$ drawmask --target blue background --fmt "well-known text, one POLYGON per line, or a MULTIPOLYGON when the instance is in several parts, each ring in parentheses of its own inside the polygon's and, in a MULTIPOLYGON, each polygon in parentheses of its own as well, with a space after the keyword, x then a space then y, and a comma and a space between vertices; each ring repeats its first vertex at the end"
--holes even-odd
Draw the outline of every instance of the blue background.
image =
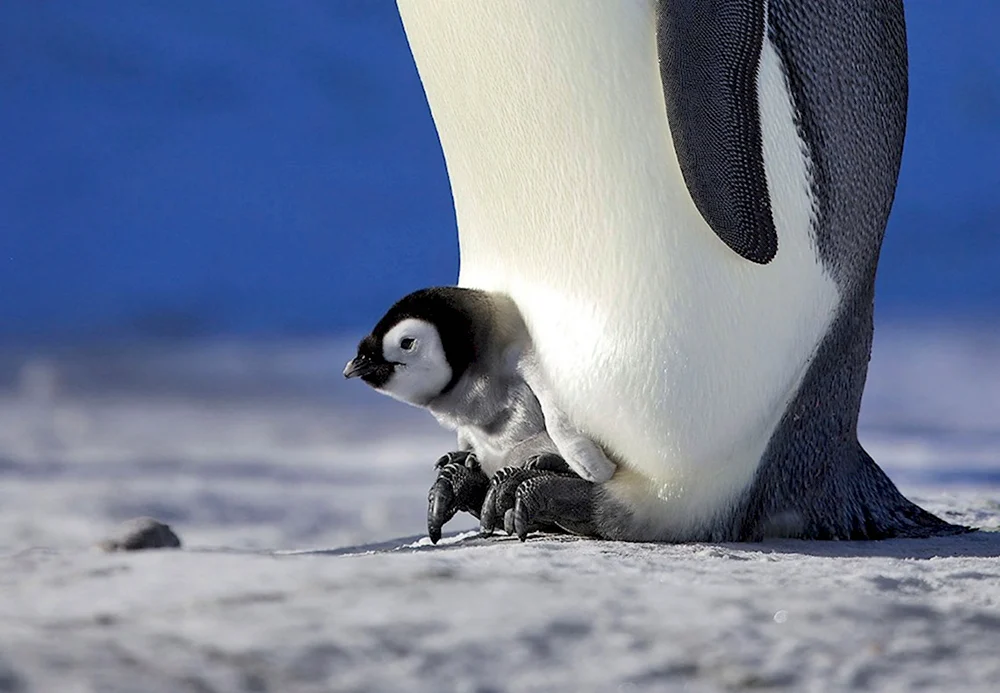
MULTIPOLYGON (((455 282, 458 267, 457 238, 443 159, 393 2, 378 0, 207 3, 202 0, 7 0, 0 4, 0 340, 23 340, 333 333, 366 327, 401 294, 421 286, 455 282)), ((1000 1, 907 2, 911 61, 910 122, 899 191, 880 265, 878 307, 880 318, 993 322, 1000 314, 1000 50, 1000 1)))

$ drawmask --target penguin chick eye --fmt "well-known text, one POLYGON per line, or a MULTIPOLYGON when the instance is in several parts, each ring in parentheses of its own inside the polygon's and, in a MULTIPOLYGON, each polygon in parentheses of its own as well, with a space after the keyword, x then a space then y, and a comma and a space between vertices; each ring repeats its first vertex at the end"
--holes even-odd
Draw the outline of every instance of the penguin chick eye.
POLYGON ((415 344, 415 339, 408 337, 404 337, 400 342, 400 346, 403 350, 408 351, 412 350, 415 344))

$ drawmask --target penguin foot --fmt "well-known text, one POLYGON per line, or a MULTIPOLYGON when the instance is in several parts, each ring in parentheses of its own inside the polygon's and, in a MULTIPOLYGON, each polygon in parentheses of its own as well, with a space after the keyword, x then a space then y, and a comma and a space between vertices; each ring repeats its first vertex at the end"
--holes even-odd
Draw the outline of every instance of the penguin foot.
POLYGON ((524 465, 523 469, 545 471, 572 476, 577 476, 576 473, 562 456, 552 453, 543 453, 531 457, 524 465))
POLYGON ((506 467, 499 470, 493 476, 485 497, 481 510, 480 523, 482 536, 490 536, 497 529, 502 527, 506 529, 505 518, 506 512, 514 507, 516 500, 516 493, 519 486, 527 480, 542 476, 553 475, 558 473, 549 470, 525 467, 506 467))
POLYGON ((440 540, 443 526, 459 511, 469 512, 478 518, 491 481, 483 472, 475 455, 467 451, 448 452, 438 460, 435 466, 438 470, 437 479, 429 491, 428 500, 427 525, 429 537, 434 545, 440 540))
POLYGON ((596 486, 584 479, 566 476, 544 476, 527 480, 516 489, 514 508, 505 512, 505 526, 509 532, 513 531, 521 541, 525 541, 529 532, 547 529, 554 526, 568 533, 584 536, 594 536, 598 534, 594 520, 596 486))
POLYGON ((563 459, 556 455, 542 455, 529 461, 524 467, 509 467, 500 470, 494 475, 482 507, 481 520, 481 533, 489 537, 501 524, 508 534, 516 534, 523 542, 530 531, 554 531, 585 535, 595 534, 593 519, 594 509, 594 485, 573 473, 563 459))

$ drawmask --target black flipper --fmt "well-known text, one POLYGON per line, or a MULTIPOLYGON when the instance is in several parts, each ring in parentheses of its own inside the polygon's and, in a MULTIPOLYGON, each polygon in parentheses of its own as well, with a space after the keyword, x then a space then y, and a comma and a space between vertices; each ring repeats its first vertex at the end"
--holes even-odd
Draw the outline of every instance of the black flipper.
POLYGON ((685 183, 698 210, 718 237, 743 258, 759 264, 769 263, 777 253, 777 241, 764 167, 757 87, 759 62, 765 34, 766 0, 660 0, 657 4, 657 38, 660 72, 673 142, 685 183))

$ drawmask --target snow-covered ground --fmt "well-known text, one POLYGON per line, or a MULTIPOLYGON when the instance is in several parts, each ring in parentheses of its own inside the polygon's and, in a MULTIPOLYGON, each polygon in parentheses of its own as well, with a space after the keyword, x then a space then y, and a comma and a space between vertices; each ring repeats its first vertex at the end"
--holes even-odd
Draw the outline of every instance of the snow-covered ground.
POLYGON ((451 523, 452 536, 436 548, 422 538, 433 461, 452 441, 429 417, 339 378, 352 347, 349 340, 0 352, 0 691, 457 691, 866 690, 1000 691, 1000 332, 923 326, 879 329, 863 416, 863 441, 905 492, 934 512, 990 531, 945 540, 856 543, 769 542, 755 545, 633 545, 569 539, 478 540, 469 521, 451 523), (184 550, 106 555, 91 547, 124 519, 149 514, 170 524, 184 540, 184 550))

